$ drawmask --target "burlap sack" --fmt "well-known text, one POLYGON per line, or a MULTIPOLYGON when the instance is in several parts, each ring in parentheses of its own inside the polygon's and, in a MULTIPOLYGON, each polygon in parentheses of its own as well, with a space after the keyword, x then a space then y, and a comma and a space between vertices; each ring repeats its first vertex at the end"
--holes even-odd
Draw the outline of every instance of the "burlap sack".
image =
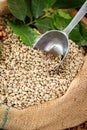
MULTIPOLYGON (((72 127, 84 122, 85 121, 87 121, 87 54, 84 59, 85 61, 83 66, 81 70, 76 77, 72 82, 68 90, 65 95, 58 99, 47 102, 43 104, 32 106, 28 108, 22 110, 18 110, 14 108, 11 108, 9 111, 7 118, 7 122, 5 126, 6 130, 62 130, 66 128, 72 127)), ((6 110, 6 106, 2 105, 0 108, 0 123, 1 125, 4 114, 6 110)))
POLYGON ((0 16, 3 15, 10 13, 9 9, 8 8, 6 0, 0 0, 0 16))

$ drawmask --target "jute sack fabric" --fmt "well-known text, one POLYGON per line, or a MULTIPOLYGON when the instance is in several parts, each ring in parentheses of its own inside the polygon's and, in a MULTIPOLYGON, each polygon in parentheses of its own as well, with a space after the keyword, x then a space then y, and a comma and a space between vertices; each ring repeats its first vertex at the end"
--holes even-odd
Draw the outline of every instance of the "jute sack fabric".
POLYGON ((22 110, 18 110, 14 108, 10 108, 9 113, 8 111, 7 115, 5 114, 7 109, 6 106, 2 105, 0 108, 0 124, 3 124, 3 119, 6 120, 3 127, 7 130, 63 130, 63 129, 79 125, 79 124, 84 122, 87 121, 87 54, 84 59, 85 61, 83 66, 81 70, 76 77, 71 83, 69 88, 65 94, 65 95, 60 98, 47 102, 43 104, 32 106, 28 108, 22 110), (6 115, 6 119, 2 118, 5 116, 3 115, 6 115))
POLYGON ((10 13, 10 12, 8 8, 6 0, 0 0, 0 16, 10 13))

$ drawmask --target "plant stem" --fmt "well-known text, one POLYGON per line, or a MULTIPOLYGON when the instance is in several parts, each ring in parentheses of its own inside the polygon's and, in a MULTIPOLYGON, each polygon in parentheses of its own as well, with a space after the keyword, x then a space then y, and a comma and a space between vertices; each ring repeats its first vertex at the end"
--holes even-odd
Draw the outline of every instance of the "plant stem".
POLYGON ((27 24, 28 26, 33 24, 37 22, 38 22, 38 21, 50 16, 50 12, 49 12, 46 10, 45 14, 36 19, 32 21, 27 24))

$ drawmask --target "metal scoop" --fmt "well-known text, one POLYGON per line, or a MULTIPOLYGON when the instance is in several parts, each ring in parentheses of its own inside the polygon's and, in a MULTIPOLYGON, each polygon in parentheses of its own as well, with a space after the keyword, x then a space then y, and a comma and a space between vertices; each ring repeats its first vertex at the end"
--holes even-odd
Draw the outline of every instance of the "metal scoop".
POLYGON ((65 58, 67 54, 69 49, 68 36, 69 34, 72 30, 78 23, 87 12, 87 0, 85 2, 76 15, 70 23, 63 31, 59 31, 55 30, 48 31, 40 37, 40 39, 35 43, 33 47, 34 49, 38 49, 44 52, 51 53, 55 54, 56 55, 60 55, 58 54, 62 55, 62 59, 60 63, 59 64, 55 66, 53 70, 56 72, 57 72, 60 65, 61 65, 65 58))

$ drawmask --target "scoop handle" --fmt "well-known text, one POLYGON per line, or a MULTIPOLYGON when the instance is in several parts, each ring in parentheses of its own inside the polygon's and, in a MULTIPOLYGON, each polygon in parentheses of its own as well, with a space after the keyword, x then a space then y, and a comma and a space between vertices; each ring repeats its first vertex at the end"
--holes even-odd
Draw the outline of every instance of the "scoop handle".
POLYGON ((87 12, 87 0, 86 0, 84 4, 82 6, 78 12, 75 16, 70 23, 63 31, 66 35, 70 35, 69 34, 72 30, 79 22, 84 16, 87 12))

